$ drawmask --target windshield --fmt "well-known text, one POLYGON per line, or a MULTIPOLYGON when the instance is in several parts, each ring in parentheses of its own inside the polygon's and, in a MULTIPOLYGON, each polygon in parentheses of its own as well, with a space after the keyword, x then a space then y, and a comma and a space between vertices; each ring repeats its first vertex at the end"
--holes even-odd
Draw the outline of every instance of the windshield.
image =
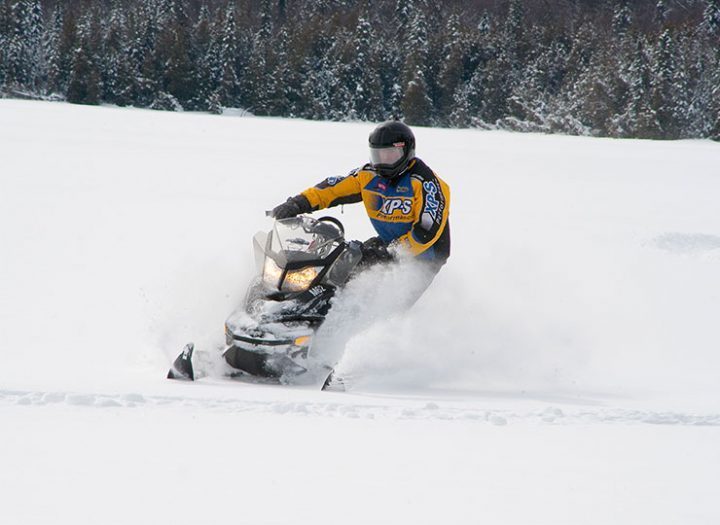
POLYGON ((332 223, 318 220, 308 217, 295 217, 276 221, 270 248, 273 253, 286 255, 288 261, 293 260, 309 260, 323 258, 331 252, 343 238, 343 234, 339 227, 332 223))
POLYGON ((262 232, 257 234, 254 240, 256 255, 256 261, 264 282, 270 288, 287 292, 296 292, 308 289, 326 264, 325 260, 343 241, 343 232, 336 224, 307 217, 296 217, 276 221, 274 228, 269 234, 262 232), (285 270, 289 263, 293 265, 291 270, 285 270))

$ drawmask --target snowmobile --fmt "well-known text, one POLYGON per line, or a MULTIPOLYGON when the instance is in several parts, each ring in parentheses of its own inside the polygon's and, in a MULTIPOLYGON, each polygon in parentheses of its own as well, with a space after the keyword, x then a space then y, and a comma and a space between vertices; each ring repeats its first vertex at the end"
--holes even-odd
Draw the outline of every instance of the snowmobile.
MULTIPOLYGON (((274 221, 274 227, 268 232, 260 232, 255 235, 253 241, 257 275, 250 284, 243 305, 231 314, 225 323, 226 344, 222 356, 232 370, 231 377, 248 377, 277 382, 288 382, 320 366, 327 376, 322 389, 330 387, 333 383, 333 368, 326 364, 319 365, 312 352, 313 342, 331 307, 331 300, 351 277, 362 259, 361 245, 359 241, 345 241, 343 223, 332 217, 313 218, 306 215, 274 221)), ((195 380, 195 374, 192 363, 194 344, 189 342, 174 362, 166 377, 173 379, 195 380)))

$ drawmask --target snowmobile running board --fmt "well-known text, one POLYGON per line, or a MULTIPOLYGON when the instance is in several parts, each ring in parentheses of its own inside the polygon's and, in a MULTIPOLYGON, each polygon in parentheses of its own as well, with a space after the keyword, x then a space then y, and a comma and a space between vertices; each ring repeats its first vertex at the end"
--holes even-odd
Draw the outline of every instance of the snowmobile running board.
POLYGON ((167 377, 169 379, 173 379, 194 381, 194 373, 191 360, 194 349, 194 343, 190 343, 186 344, 181 354, 177 357, 169 371, 167 377))

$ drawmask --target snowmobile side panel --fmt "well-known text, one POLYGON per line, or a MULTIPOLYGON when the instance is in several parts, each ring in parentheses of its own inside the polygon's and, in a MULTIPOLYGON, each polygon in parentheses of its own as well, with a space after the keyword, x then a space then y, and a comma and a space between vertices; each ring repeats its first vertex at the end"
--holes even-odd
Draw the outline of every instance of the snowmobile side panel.
MULTIPOLYGON (((223 356, 228 364, 232 367, 258 377, 273 378, 278 379, 286 375, 295 376, 305 373, 307 369, 296 362, 284 353, 276 354, 268 354, 237 347, 233 345, 226 349, 223 356)), ((297 348, 300 353, 307 349, 297 348)))
POLYGON ((229 346, 222 355, 231 367, 245 372, 254 376, 265 377, 271 377, 274 375, 266 366, 266 356, 260 353, 252 352, 233 346, 229 346))

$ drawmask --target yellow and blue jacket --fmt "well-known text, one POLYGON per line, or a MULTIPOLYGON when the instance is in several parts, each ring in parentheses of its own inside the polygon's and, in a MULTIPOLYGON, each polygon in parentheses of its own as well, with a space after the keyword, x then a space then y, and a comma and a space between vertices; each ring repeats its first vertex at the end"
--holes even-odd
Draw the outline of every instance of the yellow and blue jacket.
POLYGON ((387 244, 396 243, 407 248, 416 258, 443 263, 450 255, 449 213, 450 187, 443 181, 420 159, 414 158, 403 174, 391 180, 380 176, 368 165, 353 171, 347 177, 331 177, 302 192, 314 210, 362 201, 377 233, 387 244))

